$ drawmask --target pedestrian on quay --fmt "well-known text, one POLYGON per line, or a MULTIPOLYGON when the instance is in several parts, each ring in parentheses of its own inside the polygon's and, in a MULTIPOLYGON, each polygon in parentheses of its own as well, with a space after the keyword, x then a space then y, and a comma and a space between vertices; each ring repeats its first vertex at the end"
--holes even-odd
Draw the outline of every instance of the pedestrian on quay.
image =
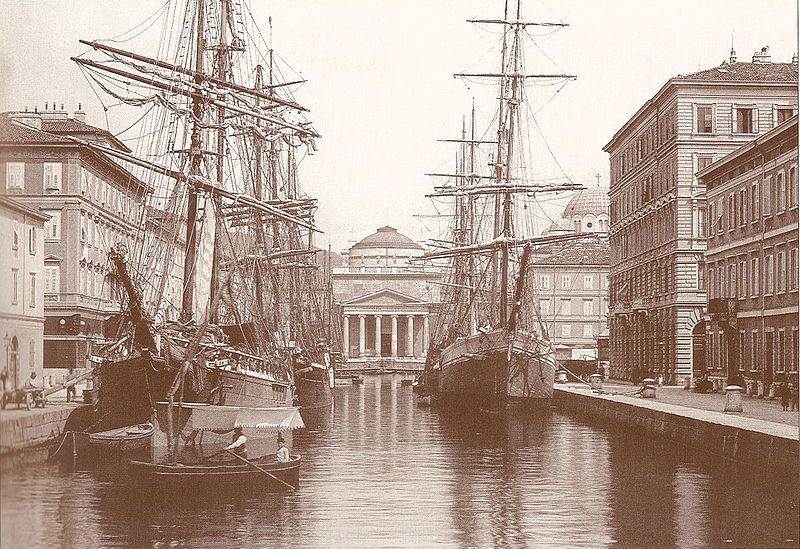
MULTIPOLYGON (((66 389, 66 393, 67 403, 73 400, 76 398, 77 394, 75 383, 71 383, 73 384, 68 385, 66 389)), ((68 381, 74 377, 74 367, 71 363, 68 368, 68 381)))
POLYGON ((789 388, 791 395, 791 411, 798 411, 798 388, 797 383, 791 382, 789 384, 789 388))
POLYGON ((788 382, 783 382, 779 384, 778 394, 780 397, 783 411, 788 411, 791 397, 791 390, 788 382))
POLYGON ((2 372, 0 372, 0 381, 2 381, 2 392, 5 393, 6 389, 6 385, 8 377, 8 370, 7 368, 3 368, 2 372))

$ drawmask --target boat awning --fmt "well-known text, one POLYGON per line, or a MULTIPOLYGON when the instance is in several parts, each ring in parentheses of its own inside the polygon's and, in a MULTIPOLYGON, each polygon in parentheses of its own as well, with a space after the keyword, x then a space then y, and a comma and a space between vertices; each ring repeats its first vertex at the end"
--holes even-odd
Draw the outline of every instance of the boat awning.
MULTIPOLYGON (((176 419, 182 430, 213 430, 218 431, 231 430, 235 427, 281 431, 301 428, 305 426, 301 417, 299 407, 286 407, 254 408, 231 406, 222 406, 197 403, 173 404, 179 412, 176 419)), ((166 414, 168 403, 160 401, 157 405, 157 412, 160 425, 168 425, 166 414)))

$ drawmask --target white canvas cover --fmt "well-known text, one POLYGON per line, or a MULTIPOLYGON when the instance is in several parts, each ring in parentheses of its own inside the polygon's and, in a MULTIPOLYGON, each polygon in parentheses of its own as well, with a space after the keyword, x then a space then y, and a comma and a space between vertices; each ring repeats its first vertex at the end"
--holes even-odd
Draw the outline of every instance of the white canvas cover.
MULTIPOLYGON (((254 408, 231 406, 222 406, 197 403, 173 404, 177 412, 176 419, 183 430, 201 430, 228 431, 238 426, 245 428, 282 431, 301 428, 305 426, 301 417, 299 407, 286 407, 254 408)), ((169 403, 163 402, 158 402, 157 407, 160 425, 166 425, 166 409, 169 403)))

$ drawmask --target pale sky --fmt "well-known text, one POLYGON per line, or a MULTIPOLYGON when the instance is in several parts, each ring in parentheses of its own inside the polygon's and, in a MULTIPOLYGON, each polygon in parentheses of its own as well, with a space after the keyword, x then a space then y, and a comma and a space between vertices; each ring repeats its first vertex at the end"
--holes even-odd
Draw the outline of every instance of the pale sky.
MULTIPOLYGON (((261 32, 267 32, 267 16, 273 16, 273 47, 307 82, 295 93, 298 100, 311 110, 309 117, 323 137, 318 142, 319 151, 301 164, 300 183, 307 193, 319 199, 318 225, 326 232, 317 241, 338 251, 387 223, 416 240, 436 236, 436 221, 413 216, 434 212, 425 194, 437 183, 423 173, 453 169, 455 149, 437 139, 458 137, 474 96, 481 116, 491 114, 496 93, 493 88, 452 78, 455 72, 489 72, 498 70, 497 36, 492 28, 466 23, 468 18, 499 18, 503 13, 501 0, 255 0, 250 3, 261 32)), ((579 77, 552 97, 555 88, 544 89, 536 119, 563 171, 575 182, 594 186, 599 172, 602 186, 608 186, 608 157, 601 149, 624 122, 671 77, 719 65, 729 54, 732 39, 740 61, 750 61, 753 52, 768 44, 773 61, 788 62, 797 48, 797 13, 795 0, 721 0, 650 2, 635 0, 526 0, 522 12, 551 22, 561 20, 571 25, 532 46, 527 69, 571 73, 579 77)), ((86 51, 77 39, 106 39, 124 33, 158 10, 165 0, 0 0, 0 111, 42 108, 45 102, 63 103, 70 113, 82 102, 89 124, 107 127, 101 104, 70 57, 86 51)), ((119 114, 111 109, 109 130, 118 133, 136 113, 119 114)), ((146 32, 136 44, 139 53, 153 54, 156 46, 146 32)), ((542 164, 543 174, 553 174, 554 162, 542 164)))

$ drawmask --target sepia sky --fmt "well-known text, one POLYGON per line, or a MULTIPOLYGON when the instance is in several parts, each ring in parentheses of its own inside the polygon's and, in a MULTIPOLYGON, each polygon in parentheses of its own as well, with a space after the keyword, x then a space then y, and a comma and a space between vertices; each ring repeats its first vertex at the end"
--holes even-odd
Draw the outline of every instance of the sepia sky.
MULTIPOLYGON (((490 120, 497 90, 483 82, 453 79, 454 72, 492 72, 498 70, 498 29, 465 22, 470 18, 499 18, 503 13, 501 0, 251 0, 251 8, 262 33, 268 32, 267 17, 273 17, 273 44, 277 53, 307 82, 296 91, 296 98, 311 110, 309 117, 322 135, 318 152, 301 163, 301 186, 319 201, 318 223, 324 231, 317 244, 339 250, 388 223, 418 241, 438 234, 437 219, 413 217, 436 211, 424 196, 436 182, 423 173, 453 169, 455 148, 436 139, 460 137, 462 119, 475 99, 479 126, 490 120)), ((526 0, 523 10, 528 19, 569 22, 570 26, 552 35, 549 30, 532 30, 536 42, 526 60, 528 72, 562 72, 577 75, 577 80, 560 89, 552 86, 531 90, 540 148, 548 152, 535 157, 544 178, 563 174, 584 185, 608 184, 608 159, 602 148, 618 128, 672 76, 715 66, 728 57, 732 39, 740 61, 749 61, 756 50, 768 44, 773 61, 788 62, 797 48, 797 17, 795 0, 720 0, 652 2, 637 0, 526 0)), ((124 33, 158 10, 165 0, 0 0, 0 111, 42 108, 45 102, 63 103, 70 113, 82 102, 89 124, 107 127, 102 105, 70 57, 87 51, 77 39, 107 39, 124 33)), ((139 114, 109 110, 109 131, 120 132, 139 114)), ((136 52, 153 55, 158 34, 151 29, 136 39, 136 52)), ((567 202, 566 196, 551 203, 550 216, 567 202)))

